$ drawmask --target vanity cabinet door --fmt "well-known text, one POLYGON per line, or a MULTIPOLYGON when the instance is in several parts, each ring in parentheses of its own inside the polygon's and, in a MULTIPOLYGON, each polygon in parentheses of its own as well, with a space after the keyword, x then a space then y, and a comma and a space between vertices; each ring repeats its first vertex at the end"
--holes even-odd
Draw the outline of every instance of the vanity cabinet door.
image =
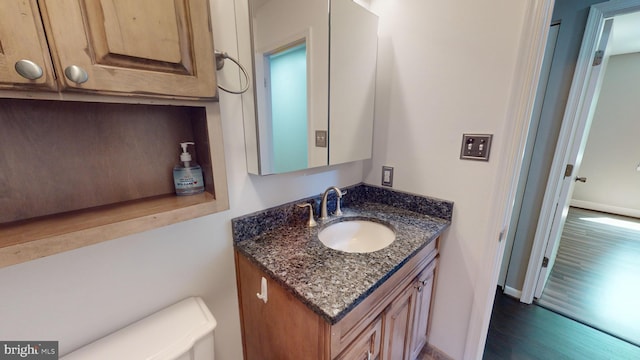
POLYGON ((40 0, 40 8, 55 66, 58 71, 61 86, 65 89, 79 89, 108 93, 149 94, 197 98, 211 98, 216 96, 215 65, 209 4, 207 0, 40 0))
POLYGON ((328 360, 329 338, 329 325, 321 318, 252 263, 244 256, 236 252, 236 274, 243 338, 244 360, 328 360), (267 299, 266 303, 256 295, 262 292, 262 278, 265 278, 267 299))
POLYGON ((379 358, 382 332, 382 320, 379 316, 371 323, 369 327, 354 340, 340 355, 335 358, 335 360, 373 360, 379 358))
POLYGON ((0 89, 31 89, 56 90, 56 84, 46 39, 36 0, 1 0, 0 5, 0 89))
POLYGON ((416 359, 422 349, 426 344, 430 321, 430 310, 433 291, 434 280, 438 259, 436 258, 418 275, 415 288, 417 293, 414 323, 411 340, 411 359, 416 359))
POLYGON ((410 345, 417 294, 414 288, 415 284, 412 282, 389 306, 385 311, 384 318, 385 325, 384 330, 384 337, 383 354, 382 359, 389 360, 408 360, 410 355, 410 345))

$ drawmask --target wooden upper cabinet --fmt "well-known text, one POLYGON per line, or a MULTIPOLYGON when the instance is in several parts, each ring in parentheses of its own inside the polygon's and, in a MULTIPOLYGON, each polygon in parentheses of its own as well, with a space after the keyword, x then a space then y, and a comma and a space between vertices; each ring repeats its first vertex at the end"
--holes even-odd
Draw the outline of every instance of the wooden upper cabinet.
POLYGON ((63 89, 80 89, 106 93, 149 94, 196 98, 212 98, 216 96, 215 61, 209 4, 206 0, 40 0, 40 10, 55 66, 58 70, 59 82, 63 89))
POLYGON ((1 0, 0 5, 0 89, 56 89, 56 83, 48 48, 36 0, 1 0))

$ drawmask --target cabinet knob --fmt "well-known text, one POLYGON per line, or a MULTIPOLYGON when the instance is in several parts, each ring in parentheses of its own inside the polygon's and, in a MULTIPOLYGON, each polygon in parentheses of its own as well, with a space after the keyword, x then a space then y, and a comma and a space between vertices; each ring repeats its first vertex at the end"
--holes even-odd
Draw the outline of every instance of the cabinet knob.
POLYGON ((23 77, 30 80, 35 80, 41 78, 43 75, 43 71, 41 67, 37 64, 32 61, 25 59, 23 59, 16 62, 14 67, 17 73, 23 77))
POLYGON ((81 84, 87 81, 88 79, 88 75, 86 71, 80 67, 76 65, 72 65, 65 68, 64 72, 66 77, 77 84, 81 84))

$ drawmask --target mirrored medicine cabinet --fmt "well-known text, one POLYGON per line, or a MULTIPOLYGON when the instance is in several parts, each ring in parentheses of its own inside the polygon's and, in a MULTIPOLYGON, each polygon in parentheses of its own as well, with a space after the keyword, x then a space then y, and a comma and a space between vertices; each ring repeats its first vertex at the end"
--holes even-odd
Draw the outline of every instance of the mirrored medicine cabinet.
POLYGON ((244 124, 248 171, 253 174, 268 175, 342 163, 370 158, 372 149, 378 17, 353 0, 247 0, 248 24, 251 49, 240 53, 241 61, 249 65, 249 57, 253 66, 253 91, 243 94, 244 124))

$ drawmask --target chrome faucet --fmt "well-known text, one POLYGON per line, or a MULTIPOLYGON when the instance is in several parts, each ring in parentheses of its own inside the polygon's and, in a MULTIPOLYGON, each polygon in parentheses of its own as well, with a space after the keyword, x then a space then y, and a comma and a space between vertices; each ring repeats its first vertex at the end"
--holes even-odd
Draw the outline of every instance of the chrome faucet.
POLYGON ((342 192, 339 188, 335 186, 330 186, 332 187, 327 188, 324 193, 322 197, 321 208, 321 214, 320 219, 325 221, 328 217, 327 206, 327 201, 328 195, 332 190, 336 192, 337 197, 336 206, 336 210, 334 215, 341 216, 342 212, 340 206, 340 201, 343 195, 346 194, 346 191, 342 192))

